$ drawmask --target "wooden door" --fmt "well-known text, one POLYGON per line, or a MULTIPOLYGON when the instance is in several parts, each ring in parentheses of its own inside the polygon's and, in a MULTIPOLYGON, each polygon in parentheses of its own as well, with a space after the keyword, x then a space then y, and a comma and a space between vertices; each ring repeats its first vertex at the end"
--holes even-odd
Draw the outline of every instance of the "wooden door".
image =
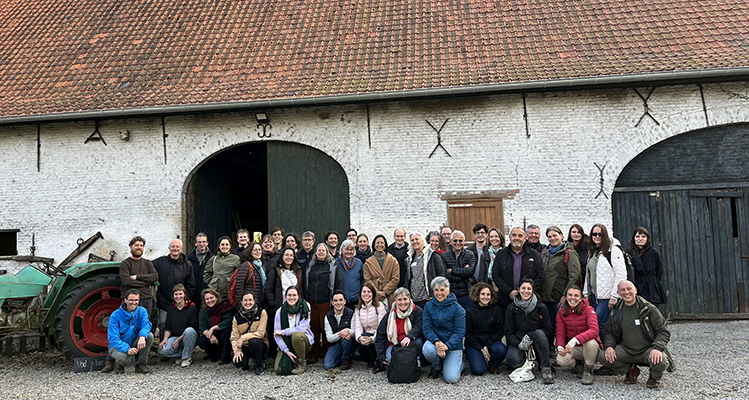
POLYGON ((504 234, 503 212, 501 199, 461 199, 461 200, 448 200, 448 224, 454 230, 461 230, 465 235, 467 241, 474 242, 475 238, 472 231, 476 223, 483 223, 490 229, 497 228, 504 234))

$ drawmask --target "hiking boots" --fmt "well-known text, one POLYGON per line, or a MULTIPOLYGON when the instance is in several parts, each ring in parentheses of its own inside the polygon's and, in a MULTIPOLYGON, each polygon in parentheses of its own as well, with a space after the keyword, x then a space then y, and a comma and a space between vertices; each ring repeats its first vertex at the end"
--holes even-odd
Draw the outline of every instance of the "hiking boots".
POLYGON ((582 379, 584 374, 584 368, 583 363, 578 360, 577 359, 575 367, 573 367, 572 371, 576 376, 578 379, 582 379))
POLYGON ((554 383, 554 379, 551 367, 543 367, 542 370, 543 383, 546 384, 552 384, 554 383))
POLYGON ((117 374, 123 374, 125 371, 125 366, 119 363, 115 363, 114 369, 114 373, 117 374))
POLYGON ((432 369, 428 375, 428 378, 431 379, 436 379, 440 377, 441 373, 441 371, 433 368, 432 369))
POLYGON ((262 363, 257 363, 254 373, 256 375, 261 375, 264 371, 264 364, 262 363))
POLYGON ((141 363, 135 365, 135 372, 137 373, 146 374, 150 374, 151 372, 151 370, 147 368, 145 364, 141 363))
POLYGON ((100 372, 103 373, 111 373, 115 368, 114 361, 107 361, 104 367, 100 372))
POLYGON ((640 371, 638 367, 634 364, 632 364, 629 370, 626 375, 626 377, 624 381, 625 384, 635 384, 637 383, 637 379, 640 375, 640 371))
POLYGON ((303 374, 306 370, 307 359, 298 359, 297 362, 296 366, 292 369, 291 373, 295 375, 303 374))
POLYGON ((341 370, 347 370, 351 368, 352 364, 352 363, 350 359, 345 359, 343 360, 342 361, 340 367, 341 370))
POLYGON ((593 372, 592 373, 593 368, 592 366, 588 367, 589 366, 584 366, 584 369, 581 383, 584 385, 592 385, 594 381, 593 372))
POLYGON ((652 372, 651 372, 647 381, 646 386, 649 388, 658 388, 660 385, 660 381, 653 378, 652 376, 652 372))

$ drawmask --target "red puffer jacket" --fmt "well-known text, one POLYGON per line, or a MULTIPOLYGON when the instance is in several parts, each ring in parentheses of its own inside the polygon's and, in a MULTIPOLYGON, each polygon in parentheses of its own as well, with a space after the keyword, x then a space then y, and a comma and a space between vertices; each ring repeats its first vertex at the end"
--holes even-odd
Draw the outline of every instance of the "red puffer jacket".
POLYGON ((556 319, 556 346, 564 346, 575 336, 578 340, 580 345, 590 340, 594 339, 599 343, 599 347, 603 348, 599 335, 599 330, 597 316, 594 309, 591 307, 586 299, 582 299, 581 310, 582 311, 580 315, 574 313, 570 311, 567 316, 563 316, 565 310, 561 309, 557 312, 556 319))

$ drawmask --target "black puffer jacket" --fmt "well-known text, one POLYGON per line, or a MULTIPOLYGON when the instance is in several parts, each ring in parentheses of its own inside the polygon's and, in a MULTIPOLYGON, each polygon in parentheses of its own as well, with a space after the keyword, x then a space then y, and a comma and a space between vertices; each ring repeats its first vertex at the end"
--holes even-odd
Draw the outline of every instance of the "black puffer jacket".
POLYGON ((152 262, 158 274, 159 285, 157 291, 157 305, 159 309, 166 310, 170 307, 173 301, 172 290, 175 285, 180 283, 184 285, 186 290, 185 294, 188 299, 192 297, 196 290, 195 278, 193 269, 193 265, 184 254, 180 254, 177 260, 168 255, 159 257, 152 262))
POLYGON ((476 266, 476 259, 473 252, 463 249, 457 257, 453 249, 451 249, 441 254, 444 266, 446 271, 452 269, 452 271, 446 275, 450 283, 450 291, 457 297, 468 295, 471 286, 470 279, 474 274, 476 266))
POLYGON ((465 337, 466 345, 474 348, 480 350, 485 346, 489 347, 493 343, 501 340, 504 332, 503 325, 503 317, 502 308, 497 304, 493 304, 486 306, 479 306, 477 303, 476 307, 469 308, 466 312, 466 332, 465 337))

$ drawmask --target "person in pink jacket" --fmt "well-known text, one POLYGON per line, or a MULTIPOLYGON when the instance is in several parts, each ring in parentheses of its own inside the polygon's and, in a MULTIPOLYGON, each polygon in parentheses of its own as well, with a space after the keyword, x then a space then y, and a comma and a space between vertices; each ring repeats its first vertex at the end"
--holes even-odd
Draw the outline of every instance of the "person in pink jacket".
POLYGON ((556 326, 557 362, 560 366, 570 368, 575 367, 578 377, 582 379, 582 384, 590 386, 593 382, 592 370, 597 358, 598 352, 602 346, 599 336, 599 329, 597 316, 595 311, 583 297, 581 288, 572 285, 566 292, 564 303, 556 316, 556 326), (584 361, 585 365, 582 369, 578 361, 584 361))
POLYGON ((377 299, 375 286, 372 282, 366 281, 360 291, 359 301, 354 314, 355 325, 354 326, 355 339, 358 344, 359 349, 358 353, 364 355, 369 354, 369 366, 374 367, 373 373, 378 373, 381 369, 377 360, 377 356, 375 344, 375 336, 381 320, 387 313, 385 306, 377 299))

